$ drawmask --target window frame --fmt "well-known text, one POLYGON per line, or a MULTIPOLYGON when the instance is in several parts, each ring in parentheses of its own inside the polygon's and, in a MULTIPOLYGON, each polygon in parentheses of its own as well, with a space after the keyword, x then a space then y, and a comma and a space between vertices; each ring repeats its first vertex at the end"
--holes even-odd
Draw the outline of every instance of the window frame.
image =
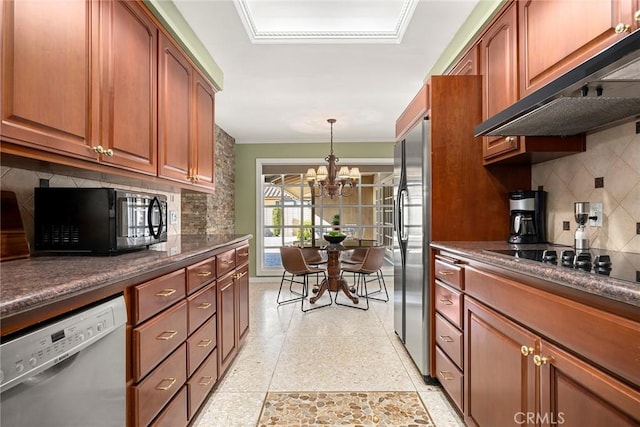
MULTIPOLYGON (((265 166, 282 165, 298 165, 306 167, 316 167, 325 163, 325 159, 297 158, 280 159, 266 158, 257 158, 255 175, 256 181, 256 276, 277 276, 282 274, 282 268, 265 267, 264 258, 265 247, 264 240, 265 227, 269 228, 265 220, 265 209, 270 206, 264 204, 263 177, 263 170, 265 166)), ((394 162, 394 158, 341 158, 341 164, 352 166, 378 165, 393 166, 394 162)), ((385 184, 377 183, 375 184, 370 184, 374 190, 374 197, 372 205, 365 205, 369 207, 378 205, 379 193, 385 184)), ((365 228, 379 229, 382 230, 389 224, 374 224, 365 228)), ((305 188, 304 173, 300 184, 295 184, 305 188)), ((354 190, 359 192, 361 189, 359 184, 354 190)), ((363 207, 359 202, 355 207, 363 207)), ((302 203, 301 210, 304 208, 304 203, 302 203)), ((392 229, 388 231, 392 234, 392 229)), ((378 214, 376 211, 376 218, 378 214)))

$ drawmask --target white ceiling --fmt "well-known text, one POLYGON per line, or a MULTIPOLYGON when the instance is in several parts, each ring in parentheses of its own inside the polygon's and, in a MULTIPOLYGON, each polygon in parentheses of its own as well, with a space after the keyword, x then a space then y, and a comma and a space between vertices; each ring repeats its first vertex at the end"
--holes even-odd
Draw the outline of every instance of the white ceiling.
POLYGON ((224 73, 224 89, 216 94, 216 123, 239 143, 328 142, 330 131, 326 118, 336 118, 334 142, 394 142, 395 121, 422 85, 426 75, 463 22, 479 0, 235 0, 173 0, 177 7, 224 73))

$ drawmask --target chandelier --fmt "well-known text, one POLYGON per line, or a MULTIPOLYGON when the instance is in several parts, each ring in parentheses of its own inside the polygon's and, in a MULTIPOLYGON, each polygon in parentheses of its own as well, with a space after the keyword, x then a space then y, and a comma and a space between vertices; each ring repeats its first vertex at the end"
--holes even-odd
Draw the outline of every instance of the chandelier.
POLYGON ((337 165, 340 159, 333 154, 333 125, 337 119, 328 119, 327 121, 331 126, 331 143, 330 154, 325 159, 329 166, 322 165, 318 167, 317 171, 312 168, 309 168, 306 175, 307 182, 314 196, 328 196, 332 198, 335 196, 351 196, 360 176, 359 168, 355 167, 350 169, 343 165, 338 172, 337 165))

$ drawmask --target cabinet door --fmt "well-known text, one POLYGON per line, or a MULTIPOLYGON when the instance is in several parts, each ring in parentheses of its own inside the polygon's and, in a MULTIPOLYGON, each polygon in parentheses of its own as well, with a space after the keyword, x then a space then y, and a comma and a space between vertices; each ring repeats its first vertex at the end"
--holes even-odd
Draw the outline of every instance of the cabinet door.
POLYGON ((184 182, 190 175, 189 163, 190 153, 189 143, 191 136, 191 81, 193 69, 184 54, 162 34, 159 42, 158 99, 159 104, 158 129, 158 138, 159 176, 184 182))
POLYGON ((529 0, 518 2, 519 6, 520 82, 520 96, 525 96, 573 68, 616 41, 626 36, 635 24, 631 16, 632 9, 631 0, 529 0), (619 34, 613 29, 619 24, 624 26, 629 25, 629 30, 619 34), (559 32, 553 29, 561 30, 561 37, 559 32))
POLYGON ((104 3, 105 9, 103 25, 104 43, 102 51, 108 78, 103 96, 104 108, 104 118, 102 124, 102 144, 105 149, 111 149, 113 154, 100 156, 103 162, 152 175, 157 174, 157 139, 156 135, 157 117, 156 87, 157 83, 157 28, 134 2, 114 1, 104 3))
POLYGON ((451 75, 479 75, 478 65, 479 67, 478 54, 478 50, 477 45, 474 45, 458 62, 452 69, 449 73, 451 75))
MULTIPOLYGON (((480 42, 481 56, 481 67, 483 78, 483 118, 486 119, 501 111, 518 100, 517 25, 517 8, 513 2, 505 11, 491 26, 483 36, 480 42)), ((520 151, 520 141, 518 137, 510 136, 506 137, 483 137, 483 158, 490 158, 506 152, 520 151)))
POLYGON ((196 178, 195 182, 199 185, 210 187, 214 187, 215 181, 214 169, 215 159, 215 136, 214 113, 214 91, 210 84, 198 72, 194 72, 194 113, 193 115, 194 127, 192 159, 192 173, 196 178))
POLYGON ((17 1, 4 1, 0 5, 3 9, 2 30, 3 45, 2 52, 2 123, 0 132, 2 136, 23 144, 82 158, 96 159, 97 155, 92 149, 93 132, 97 132, 97 116, 98 67, 91 63, 93 46, 97 39, 91 35, 97 31, 98 3, 84 0, 66 1, 56 1, 21 0, 17 1))
POLYGON ((237 289, 235 285, 234 276, 230 274, 218 282, 218 294, 217 301, 218 307, 217 311, 218 333, 218 355, 219 367, 218 371, 220 375, 225 372, 237 352, 238 340, 238 332, 236 310, 237 289))
POLYGON ((249 331, 249 282, 248 265, 245 266, 238 269, 235 276, 238 299, 238 326, 239 330, 238 335, 239 339, 243 339, 249 331))
MULTIPOLYGON (((517 414, 535 413, 535 365, 531 362, 532 354, 540 345, 539 340, 532 334, 493 311, 477 303, 469 297, 465 299, 465 368, 464 372, 466 393, 465 410, 467 424, 485 427, 516 425, 515 418, 517 414), (527 351, 522 351, 523 345, 527 351)), ((522 425, 529 425, 526 420, 522 425)))
POLYGON ((602 426, 638 426, 640 422, 640 392, 616 380, 593 366, 574 357, 544 341, 537 361, 540 365, 540 392, 541 408, 539 414, 542 425, 550 425, 554 423, 565 426, 595 427, 602 426))

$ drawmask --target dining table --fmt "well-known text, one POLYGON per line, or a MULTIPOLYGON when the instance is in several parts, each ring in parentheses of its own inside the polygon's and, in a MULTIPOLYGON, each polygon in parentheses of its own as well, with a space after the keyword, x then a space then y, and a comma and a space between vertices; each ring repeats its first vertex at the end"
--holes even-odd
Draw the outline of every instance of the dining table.
POLYGON ((342 292, 351 300, 353 304, 358 304, 359 299, 357 295, 351 291, 348 283, 341 275, 341 269, 340 256, 342 252, 357 248, 377 246, 379 244, 376 240, 356 239, 348 239, 340 243, 320 244, 325 240, 297 242, 298 246, 314 248, 325 250, 327 254, 327 277, 321 283, 315 296, 310 298, 309 302, 312 304, 319 300, 326 291, 342 292))

